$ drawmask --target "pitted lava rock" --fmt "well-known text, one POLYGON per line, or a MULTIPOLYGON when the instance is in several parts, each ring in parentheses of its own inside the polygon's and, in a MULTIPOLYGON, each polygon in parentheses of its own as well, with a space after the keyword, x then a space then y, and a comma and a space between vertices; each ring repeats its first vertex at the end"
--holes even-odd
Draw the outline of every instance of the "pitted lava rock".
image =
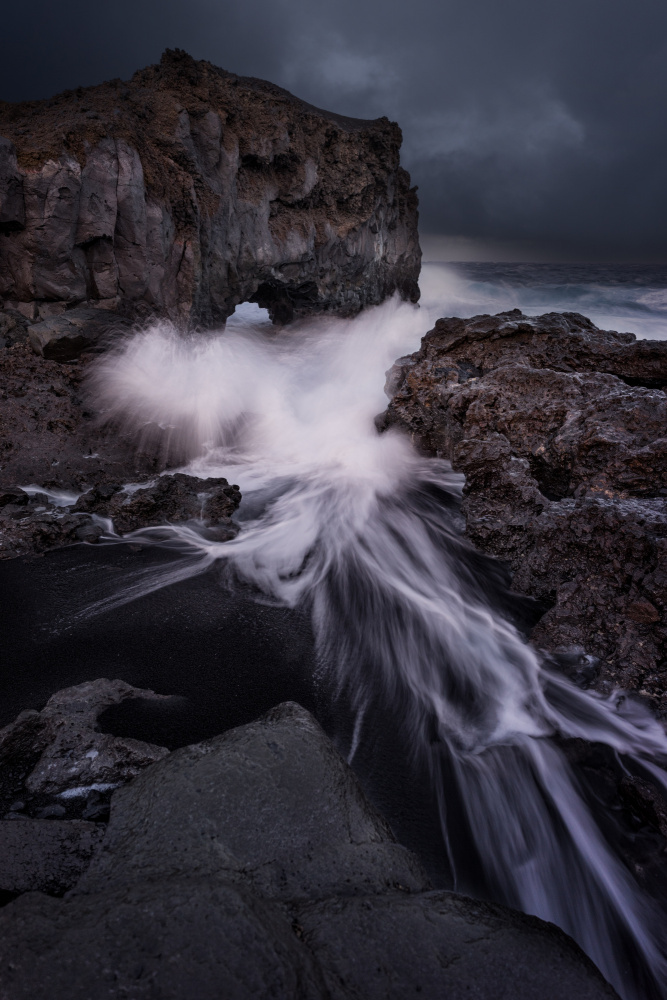
POLYGON ((276 322, 324 311, 349 316, 397 291, 406 299, 417 300, 420 259, 416 194, 399 162, 401 130, 385 118, 369 121, 348 118, 313 107, 266 81, 236 76, 178 50, 166 50, 159 64, 137 71, 130 81, 114 81, 23 104, 0 103, 0 300, 29 319, 47 321, 82 303, 134 317, 159 314, 193 325, 223 323, 240 302, 250 300, 268 308, 276 322))
POLYGON ((600 331, 582 315, 567 313, 528 318, 515 310, 495 316, 439 320, 415 354, 399 360, 389 374, 390 405, 378 426, 402 426, 426 452, 446 458, 466 476, 463 505, 469 538, 480 548, 507 561, 514 572, 514 587, 551 606, 533 631, 533 642, 550 651, 581 647, 599 659, 598 685, 605 691, 617 685, 650 698, 660 714, 667 714, 667 394, 667 342, 637 341, 634 335, 600 331))
POLYGON ((108 803, 112 790, 133 778, 144 768, 165 756, 168 749, 137 740, 113 736, 99 731, 97 719, 106 708, 131 698, 154 699, 164 698, 152 691, 137 689, 121 680, 108 680, 103 678, 64 689, 54 694, 41 711, 26 710, 12 723, 0 731, 0 813, 6 821, 34 818, 79 818, 98 821, 108 818, 108 803))

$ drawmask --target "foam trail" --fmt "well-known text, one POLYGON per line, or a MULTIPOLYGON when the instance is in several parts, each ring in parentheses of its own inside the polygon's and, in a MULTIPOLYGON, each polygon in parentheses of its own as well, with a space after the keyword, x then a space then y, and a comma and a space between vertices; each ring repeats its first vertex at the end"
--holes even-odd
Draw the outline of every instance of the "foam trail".
MULTIPOLYGON (((378 705, 401 724, 415 768, 430 774, 439 795, 441 823, 455 885, 463 891, 480 892, 559 924, 578 941, 627 1000, 663 995, 667 974, 660 932, 661 918, 609 846, 554 737, 576 737, 605 744, 623 759, 663 777, 667 740, 659 724, 632 702, 583 692, 544 665, 506 617, 494 610, 494 564, 475 553, 461 536, 456 504, 463 481, 443 462, 418 457, 407 438, 396 433, 376 434, 373 417, 385 407, 384 373, 396 357, 416 347, 432 316, 395 300, 349 321, 331 321, 293 327, 278 336, 247 327, 196 339, 182 336, 165 323, 139 334, 98 363, 95 392, 107 415, 187 461, 187 471, 204 477, 223 475, 242 486, 241 534, 225 544, 207 541, 191 526, 136 532, 128 538, 150 544, 172 544, 190 555, 182 574, 197 573, 217 559, 274 601, 310 606, 322 665, 334 691, 350 700, 357 712, 349 755, 367 738, 366 711, 378 705)), ((164 576, 135 579, 130 598, 175 579, 173 565, 164 576)), ((113 596, 97 609, 128 599, 128 593, 113 596)))

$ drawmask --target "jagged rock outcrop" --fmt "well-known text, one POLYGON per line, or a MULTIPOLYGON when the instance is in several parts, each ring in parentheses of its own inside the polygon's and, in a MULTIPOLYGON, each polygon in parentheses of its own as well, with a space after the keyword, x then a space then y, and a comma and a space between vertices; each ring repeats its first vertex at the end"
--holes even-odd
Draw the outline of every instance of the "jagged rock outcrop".
POLYGON ((463 505, 469 538, 480 548, 509 562, 514 572, 514 587, 542 601, 549 609, 533 631, 533 642, 549 650, 581 647, 598 658, 599 681, 603 687, 622 686, 651 698, 657 711, 667 714, 667 394, 667 342, 637 341, 634 335, 600 331, 582 315, 567 313, 528 318, 516 310, 495 316, 439 320, 416 354, 398 361, 389 375, 390 407, 379 423, 404 427, 426 452, 448 458, 466 477, 463 505))
POLYGON ((396 843, 383 818, 368 804, 350 770, 309 713, 288 702, 256 722, 171 754, 114 794, 108 832, 77 885, 63 900, 29 892, 0 910, 0 990, 5 1000, 146 997, 248 1000, 267 996, 330 1000, 384 1000, 418 994, 427 1000, 477 998, 481 1000, 560 1000, 565 996, 594 1000, 617 996, 568 936, 540 920, 448 892, 432 892, 416 858, 396 843))
POLYGON ((399 166, 400 128, 384 118, 373 121, 350 119, 315 108, 268 82, 236 76, 178 50, 166 51, 159 64, 137 72, 128 83, 119 80, 61 94, 47 101, 0 105, 0 300, 30 320, 45 319, 84 302, 134 316, 156 312, 193 325, 222 323, 240 302, 250 300, 268 308, 277 321, 324 311, 348 316, 398 290, 405 299, 417 300, 420 257, 417 233, 417 199, 406 172, 399 166))
POLYGON ((123 533, 141 528, 188 521, 198 521, 210 540, 225 540, 235 536, 237 530, 231 519, 241 500, 240 489, 223 478, 200 479, 180 473, 159 477, 154 483, 128 493, 123 487, 117 484, 94 488, 80 497, 73 508, 73 512, 87 512, 112 517, 116 532, 123 533))

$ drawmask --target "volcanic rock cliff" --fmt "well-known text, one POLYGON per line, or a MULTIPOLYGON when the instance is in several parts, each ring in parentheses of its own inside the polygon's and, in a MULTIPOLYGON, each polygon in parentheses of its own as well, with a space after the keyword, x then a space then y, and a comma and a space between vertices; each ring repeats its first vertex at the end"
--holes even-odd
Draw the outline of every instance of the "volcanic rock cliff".
POLYGON ((0 103, 0 301, 29 320, 44 319, 84 303, 133 317, 154 313, 196 326, 223 322, 241 301, 257 301, 280 323, 301 315, 328 311, 347 316, 396 292, 416 302, 420 255, 417 232, 417 197, 399 163, 400 129, 385 118, 363 122, 316 109, 266 81, 239 77, 179 51, 166 51, 159 64, 137 72, 128 83, 117 80, 40 101, 17 104, 0 103))
POLYGON ((463 504, 468 536, 475 546, 506 561, 514 572, 514 587, 540 601, 546 612, 532 634, 534 644, 561 655, 561 661, 581 683, 596 681, 603 690, 619 686, 648 698, 661 716, 667 717, 667 399, 667 342, 636 340, 633 334, 602 331, 579 313, 553 313, 530 318, 515 310, 495 316, 441 319, 423 339, 419 352, 398 361, 389 375, 390 406, 378 424, 403 426, 424 451, 447 458, 466 477, 463 504))

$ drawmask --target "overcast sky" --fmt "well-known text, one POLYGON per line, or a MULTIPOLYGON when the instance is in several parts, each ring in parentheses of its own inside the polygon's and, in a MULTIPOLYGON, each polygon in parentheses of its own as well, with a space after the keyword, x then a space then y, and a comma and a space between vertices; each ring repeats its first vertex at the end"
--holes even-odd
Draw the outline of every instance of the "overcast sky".
POLYGON ((270 79, 316 105, 358 117, 390 116, 401 124, 404 134, 404 162, 419 186, 422 232, 511 246, 526 247, 537 257, 557 259, 667 259, 667 0, 321 0, 49 0, 33 0, 4 10, 0 97, 9 101, 49 96, 61 90, 114 77, 128 77, 138 68, 158 60, 164 47, 179 47, 236 73, 270 79))

